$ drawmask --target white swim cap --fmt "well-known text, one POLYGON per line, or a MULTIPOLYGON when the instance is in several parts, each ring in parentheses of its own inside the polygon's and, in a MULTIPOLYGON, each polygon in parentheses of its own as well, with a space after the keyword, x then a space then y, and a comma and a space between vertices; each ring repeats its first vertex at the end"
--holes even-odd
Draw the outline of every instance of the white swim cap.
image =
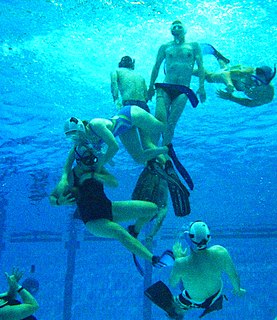
POLYGON ((64 125, 64 132, 65 134, 76 131, 84 132, 85 134, 85 127, 82 121, 81 120, 74 117, 70 117, 72 118, 67 119, 64 125))
POLYGON ((206 223, 202 221, 198 220, 196 221, 191 223, 187 232, 188 237, 188 242, 192 250, 202 250, 206 249, 209 242, 211 238, 210 231, 206 223))

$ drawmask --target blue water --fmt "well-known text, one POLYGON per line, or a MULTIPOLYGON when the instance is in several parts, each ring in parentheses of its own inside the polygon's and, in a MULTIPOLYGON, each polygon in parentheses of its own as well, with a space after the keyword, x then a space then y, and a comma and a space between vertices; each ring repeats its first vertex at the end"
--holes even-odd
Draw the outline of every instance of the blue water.
MULTIPOLYGON (((3 272, 8 271, 15 265, 25 268, 27 278, 31 264, 36 266, 35 277, 40 281, 40 289, 36 296, 41 306, 36 316, 41 320, 92 320, 151 319, 149 307, 143 300, 143 281, 133 265, 131 255, 115 241, 99 241, 88 235, 81 223, 72 222, 70 214, 72 209, 50 207, 47 198, 60 176, 69 145, 63 136, 63 121, 72 115, 82 118, 105 117, 114 114, 115 110, 110 92, 110 73, 124 54, 136 58, 136 69, 149 81, 151 71, 159 46, 171 39, 169 28, 171 22, 177 18, 183 21, 188 29, 186 40, 211 43, 230 59, 232 65, 273 65, 276 60, 277 45, 276 0, 214 1, 191 1, 65 0, 16 0, 0 0, 0 60, 1 66, 0 83, 1 129, 0 140, 1 200, 0 239, 0 291, 7 289, 3 272)), ((192 213, 188 218, 176 219, 171 208, 154 247, 156 253, 173 244, 175 234, 184 223, 201 218, 208 222, 213 232, 213 241, 228 248, 238 268, 242 285, 248 292, 243 300, 232 296, 230 284, 225 280, 226 293, 229 299, 222 311, 209 315, 206 319, 227 319, 268 320, 276 318, 276 260, 276 215, 277 201, 276 182, 277 128, 276 99, 268 105, 250 109, 217 98, 214 91, 224 88, 218 84, 206 84, 207 101, 194 109, 187 105, 177 127, 174 143, 176 151, 193 177, 195 189, 191 194, 192 213)), ((107 190, 112 200, 129 199, 141 168, 122 149, 115 158, 116 166, 109 168, 119 179, 120 185, 117 190, 107 190)), ((153 273, 153 281, 160 279, 167 281, 169 270, 153 273)), ((167 319, 158 308, 152 307, 152 319, 167 319)), ((212 57, 205 56, 204 61, 206 68, 216 68, 216 63, 212 57)), ((192 312, 188 318, 197 320, 198 312, 192 312)), ((192 83, 192 88, 197 90, 197 78, 192 83)), ((150 106, 154 111, 154 99, 150 106)))

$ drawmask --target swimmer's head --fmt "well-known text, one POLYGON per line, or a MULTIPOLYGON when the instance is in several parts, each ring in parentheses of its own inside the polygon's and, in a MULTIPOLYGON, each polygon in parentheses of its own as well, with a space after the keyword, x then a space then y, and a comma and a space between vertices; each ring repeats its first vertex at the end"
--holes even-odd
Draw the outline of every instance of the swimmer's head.
POLYGON ((133 59, 129 56, 123 56, 121 60, 118 65, 119 68, 128 68, 134 70, 135 64, 135 59, 133 59))
POLYGON ((178 36, 183 34, 184 36, 187 32, 187 30, 186 29, 180 20, 175 20, 171 25, 170 30, 172 35, 174 36, 178 36))
POLYGON ((74 117, 70 117, 72 118, 67 119, 64 125, 64 133, 68 136, 81 132, 85 133, 85 128, 84 124, 81 120, 74 117))
POLYGON ((206 249, 211 238, 210 231, 206 223, 200 220, 197 220, 197 221, 190 223, 188 231, 185 231, 185 238, 190 247, 192 251, 200 251, 206 249))
POLYGON ((268 66, 264 66, 258 67, 256 69, 256 74, 254 77, 259 81, 266 85, 268 85, 272 80, 275 77, 276 73, 276 65, 274 65, 274 70, 268 66))
POLYGON ((86 146, 76 146, 74 150, 76 163, 79 165, 84 165, 84 166, 92 168, 98 161, 98 157, 94 154, 94 151, 90 148, 86 146))

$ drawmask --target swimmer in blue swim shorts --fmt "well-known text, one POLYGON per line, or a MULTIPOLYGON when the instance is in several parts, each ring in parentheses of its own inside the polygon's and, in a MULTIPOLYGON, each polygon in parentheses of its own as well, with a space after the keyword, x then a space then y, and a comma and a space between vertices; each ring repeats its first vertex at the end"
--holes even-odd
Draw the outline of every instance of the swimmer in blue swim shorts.
POLYGON ((76 144, 82 143, 90 146, 96 153, 98 160, 96 171, 100 171, 105 164, 111 161, 119 149, 119 145, 116 139, 118 136, 128 152, 136 162, 144 164, 148 161, 160 155, 167 154, 168 150, 167 146, 158 147, 152 143, 152 137, 156 134, 160 135, 165 129, 165 125, 149 113, 137 106, 126 106, 120 110, 116 115, 109 119, 99 118, 95 118, 88 122, 72 117, 65 122, 64 129, 66 136, 72 138, 76 144), (143 132, 144 137, 148 135, 149 139, 143 141, 140 137, 140 132, 143 132))

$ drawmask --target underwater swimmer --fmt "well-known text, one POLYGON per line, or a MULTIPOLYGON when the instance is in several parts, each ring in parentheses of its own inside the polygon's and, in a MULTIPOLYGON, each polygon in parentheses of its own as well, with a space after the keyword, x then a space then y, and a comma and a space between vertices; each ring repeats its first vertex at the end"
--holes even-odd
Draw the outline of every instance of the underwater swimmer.
POLYGON ((86 145, 80 144, 75 144, 69 154, 64 167, 64 172, 60 181, 50 196, 50 203, 55 206, 60 205, 72 205, 77 204, 77 210, 74 217, 81 219, 84 223, 88 231, 98 237, 117 239, 125 248, 133 253, 150 262, 156 267, 161 267, 159 256, 154 255, 125 229, 118 223, 121 222, 136 219, 135 228, 138 233, 143 225, 156 215, 158 211, 157 207, 154 203, 142 201, 112 201, 108 199, 104 191, 104 184, 115 187, 118 185, 117 181, 103 166, 100 172, 96 172, 97 157, 94 155, 93 150, 86 145), (73 166, 74 161, 77 163, 73 166))

